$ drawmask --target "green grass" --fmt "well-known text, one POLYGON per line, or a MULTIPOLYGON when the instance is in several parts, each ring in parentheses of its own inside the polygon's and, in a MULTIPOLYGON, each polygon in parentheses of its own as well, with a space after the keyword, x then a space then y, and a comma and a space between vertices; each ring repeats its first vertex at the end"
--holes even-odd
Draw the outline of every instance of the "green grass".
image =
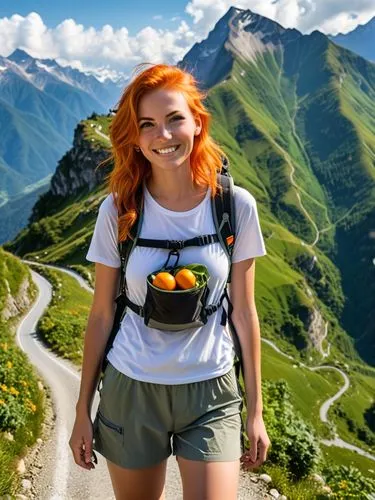
POLYGON ((353 466, 359 469, 363 475, 375 479, 375 463, 374 461, 359 454, 350 450, 345 449, 332 446, 325 446, 324 444, 320 444, 321 448, 323 452, 324 456, 327 460, 332 460, 333 463, 340 465, 353 466))
POLYGON ((375 432, 371 432, 367 425, 364 417, 365 413, 370 407, 374 400, 375 388, 375 377, 363 375, 354 371, 349 371, 348 374, 350 381, 350 387, 342 396, 339 401, 339 406, 346 414, 341 417, 335 413, 334 408, 330 411, 329 418, 333 420, 337 426, 337 430, 341 438, 364 449, 373 454, 375 448, 374 444, 371 446, 358 438, 357 432, 353 432, 350 428, 348 421, 352 420, 358 428, 368 429, 368 433, 372 436, 375 444, 375 432))
POLYGON ((315 481, 310 478, 303 479, 298 481, 293 481, 289 475, 287 470, 274 464, 269 464, 265 463, 259 470, 259 472, 268 474, 272 477, 272 482, 269 486, 276 489, 281 494, 285 495, 290 500, 297 500, 318 499, 322 500, 330 497, 324 494, 320 485, 315 481))
POLYGON ((78 366, 82 365, 83 345, 83 341, 89 312, 92 302, 92 294, 81 287, 76 279, 63 272, 37 266, 38 272, 45 276, 52 285, 53 291, 53 296, 49 308, 39 321, 37 327, 38 331, 43 339, 52 350, 62 357, 70 360, 78 366))
POLYGON ((19 293, 25 280, 29 280, 29 286, 24 292, 32 303, 36 295, 36 288, 31 280, 28 268, 17 259, 0 248, 0 401, 0 496, 17 493, 21 479, 15 469, 18 459, 22 457, 27 453, 28 447, 32 446, 40 435, 44 415, 45 395, 38 387, 38 377, 35 370, 24 353, 18 347, 15 342, 15 334, 17 325, 25 306, 21 305, 19 293), (1 318, 3 312, 8 291, 5 281, 7 282, 12 296, 17 302, 20 313, 4 322, 1 318), (13 435, 13 440, 6 440, 4 432, 13 435))
POLYGON ((302 367, 297 367, 293 368, 294 362, 276 352, 271 346, 263 342, 262 345, 262 378, 273 380, 285 379, 291 388, 293 404, 300 412, 305 420, 312 424, 321 437, 325 437, 329 436, 329 427, 319 420, 319 408, 324 401, 335 394, 343 384, 341 376, 334 370, 330 370, 312 371, 302 367))

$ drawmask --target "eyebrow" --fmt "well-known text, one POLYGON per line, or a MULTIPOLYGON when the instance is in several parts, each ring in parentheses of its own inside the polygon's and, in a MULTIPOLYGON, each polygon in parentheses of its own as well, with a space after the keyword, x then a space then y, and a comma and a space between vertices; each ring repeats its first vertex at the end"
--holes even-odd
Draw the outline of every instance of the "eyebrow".
MULTIPOLYGON (((149 120, 154 121, 154 119, 152 118, 146 117, 142 117, 138 119, 138 123, 139 122, 143 120, 149 120)), ((172 115, 178 113, 182 113, 179 111, 172 111, 172 112, 167 114, 166 117, 168 117, 172 115)))

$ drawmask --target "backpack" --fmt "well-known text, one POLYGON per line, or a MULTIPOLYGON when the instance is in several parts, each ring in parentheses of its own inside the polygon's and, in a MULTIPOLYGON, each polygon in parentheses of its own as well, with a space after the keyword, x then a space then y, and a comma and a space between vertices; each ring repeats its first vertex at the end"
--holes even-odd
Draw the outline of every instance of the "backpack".
MULTIPOLYGON (((228 306, 227 312, 223 306, 221 324, 224 325, 228 322, 229 329, 235 349, 235 357, 234 364, 238 388, 244 400, 244 393, 239 382, 240 373, 244 374, 240 342, 231 318, 233 308, 228 295, 227 285, 231 282, 231 261, 234 245, 236 224, 234 198, 234 186, 233 179, 229 171, 229 161, 223 157, 221 172, 217 174, 219 183, 222 187, 222 194, 218 191, 214 199, 211 198, 211 206, 217 237, 216 241, 220 242, 229 260, 229 272, 223 295, 220 301, 220 305, 225 298, 228 306)), ((127 306, 134 310, 134 304, 130 302, 126 295, 126 268, 129 257, 133 249, 141 239, 139 238, 143 217, 143 199, 142 188, 140 188, 137 197, 139 216, 130 230, 131 237, 118 245, 121 262, 120 292, 115 301, 117 305, 113 325, 105 349, 101 368, 102 376, 108 363, 107 355, 113 344, 114 340, 126 311, 127 306)), ((148 240, 142 239, 142 246, 150 246, 164 248, 183 248, 178 241, 158 240, 148 240)), ((208 238, 203 236, 184 241, 192 245, 203 245, 214 241, 198 241, 201 238, 208 238)), ((242 443, 243 447, 243 432, 241 432, 242 443)))

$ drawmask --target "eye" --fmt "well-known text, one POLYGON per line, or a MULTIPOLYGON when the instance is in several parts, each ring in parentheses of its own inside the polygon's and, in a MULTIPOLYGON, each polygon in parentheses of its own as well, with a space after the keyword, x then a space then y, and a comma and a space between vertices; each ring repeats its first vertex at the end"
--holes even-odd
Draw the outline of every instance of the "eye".
POLYGON ((152 123, 150 122, 143 122, 140 127, 141 129, 144 128, 145 125, 148 125, 152 123))
POLYGON ((174 119, 180 119, 184 120, 184 117, 179 115, 175 115, 172 117, 172 121, 174 119))

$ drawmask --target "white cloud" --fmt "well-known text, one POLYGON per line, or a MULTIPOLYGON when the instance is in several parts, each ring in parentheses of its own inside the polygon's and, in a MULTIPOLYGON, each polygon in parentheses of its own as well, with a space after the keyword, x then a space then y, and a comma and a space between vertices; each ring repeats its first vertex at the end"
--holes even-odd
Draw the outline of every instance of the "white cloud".
POLYGON ((153 19, 156 20, 162 20, 163 18, 163 16, 161 15, 157 15, 153 16, 153 19))
POLYGON ((176 63, 183 57, 196 40, 196 36, 184 20, 173 30, 157 29, 149 26, 145 27, 134 36, 130 36, 128 30, 124 27, 116 30, 109 25, 105 25, 100 29, 85 27, 72 19, 67 19, 54 28, 48 28, 44 23, 40 15, 34 12, 24 17, 17 15, 0 19, 0 55, 7 56, 17 48, 25 49, 32 57, 57 59, 61 63, 71 65, 79 69, 108 68, 130 73, 136 64, 140 62, 157 62, 176 63))
POLYGON ((279 22, 282 26, 290 28, 294 27, 305 33, 309 33, 315 29, 318 29, 325 33, 349 32, 359 24, 366 24, 375 14, 375 7, 374 0, 326 0, 237 0, 233 6, 233 0, 191 0, 184 10, 193 18, 194 29, 201 38, 206 37, 209 31, 213 29, 215 24, 228 10, 232 6, 242 9, 249 9, 256 13, 267 17, 279 22))

